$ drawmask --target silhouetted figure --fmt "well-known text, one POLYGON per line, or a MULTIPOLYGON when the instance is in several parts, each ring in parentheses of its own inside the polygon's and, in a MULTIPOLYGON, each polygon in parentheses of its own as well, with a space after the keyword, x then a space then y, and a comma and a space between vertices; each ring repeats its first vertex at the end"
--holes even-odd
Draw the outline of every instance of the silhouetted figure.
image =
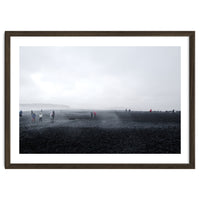
POLYGON ((94 115, 93 116, 93 112, 91 112, 91 119, 93 119, 94 115))
POLYGON ((50 117, 52 121, 54 121, 55 115, 55 111, 54 110, 50 113, 50 117))
POLYGON ((94 112, 94 119, 96 119, 96 112, 94 112))
POLYGON ((173 113, 176 111, 173 109, 172 112, 173 113))
POLYGON ((36 116, 36 114, 32 111, 31 110, 32 122, 35 122, 36 116))
POLYGON ((22 117, 22 113, 23 115, 22 110, 20 110, 19 115, 21 117, 22 117))

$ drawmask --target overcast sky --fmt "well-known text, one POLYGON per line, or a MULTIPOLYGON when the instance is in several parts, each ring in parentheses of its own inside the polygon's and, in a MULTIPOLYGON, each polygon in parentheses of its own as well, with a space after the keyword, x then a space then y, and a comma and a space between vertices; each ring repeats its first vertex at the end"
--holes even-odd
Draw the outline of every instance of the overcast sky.
POLYGON ((20 47, 20 104, 37 103, 44 103, 68 105, 72 108, 93 109, 122 109, 129 108, 133 110, 149 110, 150 108, 154 110, 167 110, 171 109, 180 110, 180 47, 20 47))

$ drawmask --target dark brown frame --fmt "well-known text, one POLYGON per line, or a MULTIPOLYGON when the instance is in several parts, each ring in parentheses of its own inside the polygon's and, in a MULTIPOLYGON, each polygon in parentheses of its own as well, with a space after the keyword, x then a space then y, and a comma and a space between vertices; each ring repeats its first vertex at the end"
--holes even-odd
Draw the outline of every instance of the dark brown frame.
POLYGON ((8 169, 194 169, 195 167, 195 31, 5 31, 5 168, 8 169), (129 164, 131 163, 123 164, 120 163, 116 164, 112 164, 108 163, 102 164, 78 164, 80 163, 72 164, 54 164, 56 163, 48 164, 14 164, 10 163, 10 103, 10 38, 19 36, 46 36, 61 37, 66 36, 70 37, 85 36, 83 37, 92 36, 121 36, 119 37, 128 36, 132 37, 135 36, 155 36, 153 37, 165 36, 169 37, 172 36, 181 37, 185 36, 189 37, 189 163, 187 164, 129 164))

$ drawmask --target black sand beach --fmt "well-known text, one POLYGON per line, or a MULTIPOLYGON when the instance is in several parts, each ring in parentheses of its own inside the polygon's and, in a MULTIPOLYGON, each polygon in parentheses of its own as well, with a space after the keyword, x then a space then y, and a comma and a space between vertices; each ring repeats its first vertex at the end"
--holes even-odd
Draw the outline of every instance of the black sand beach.
POLYGON ((20 153, 92 153, 90 154, 99 153, 176 153, 180 153, 180 112, 173 113, 165 112, 136 112, 114 111, 97 111, 97 115, 96 119, 90 119, 90 111, 80 111, 64 110, 55 112, 55 120, 51 122, 49 115, 50 111, 43 111, 43 121, 39 122, 38 116, 40 111, 36 112, 36 122, 31 122, 31 116, 30 112, 23 112, 23 115, 20 119, 20 153))

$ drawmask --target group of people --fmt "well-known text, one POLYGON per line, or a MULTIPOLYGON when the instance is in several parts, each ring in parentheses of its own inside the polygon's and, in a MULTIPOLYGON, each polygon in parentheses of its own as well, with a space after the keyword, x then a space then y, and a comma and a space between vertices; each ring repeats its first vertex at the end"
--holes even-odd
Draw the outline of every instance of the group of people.
POLYGON ((96 119, 96 112, 91 112, 91 119, 96 119))
MULTIPOLYGON (((50 118, 53 122, 55 117, 55 112, 53 109, 50 113, 50 118)), ((35 122, 36 118, 36 114, 31 110, 32 123, 33 122, 35 122)), ((40 111, 38 117, 39 115, 39 122, 42 122, 43 118, 43 111, 42 110, 40 111)), ((22 115, 22 111, 19 112, 21 113, 20 118, 22 115)))

